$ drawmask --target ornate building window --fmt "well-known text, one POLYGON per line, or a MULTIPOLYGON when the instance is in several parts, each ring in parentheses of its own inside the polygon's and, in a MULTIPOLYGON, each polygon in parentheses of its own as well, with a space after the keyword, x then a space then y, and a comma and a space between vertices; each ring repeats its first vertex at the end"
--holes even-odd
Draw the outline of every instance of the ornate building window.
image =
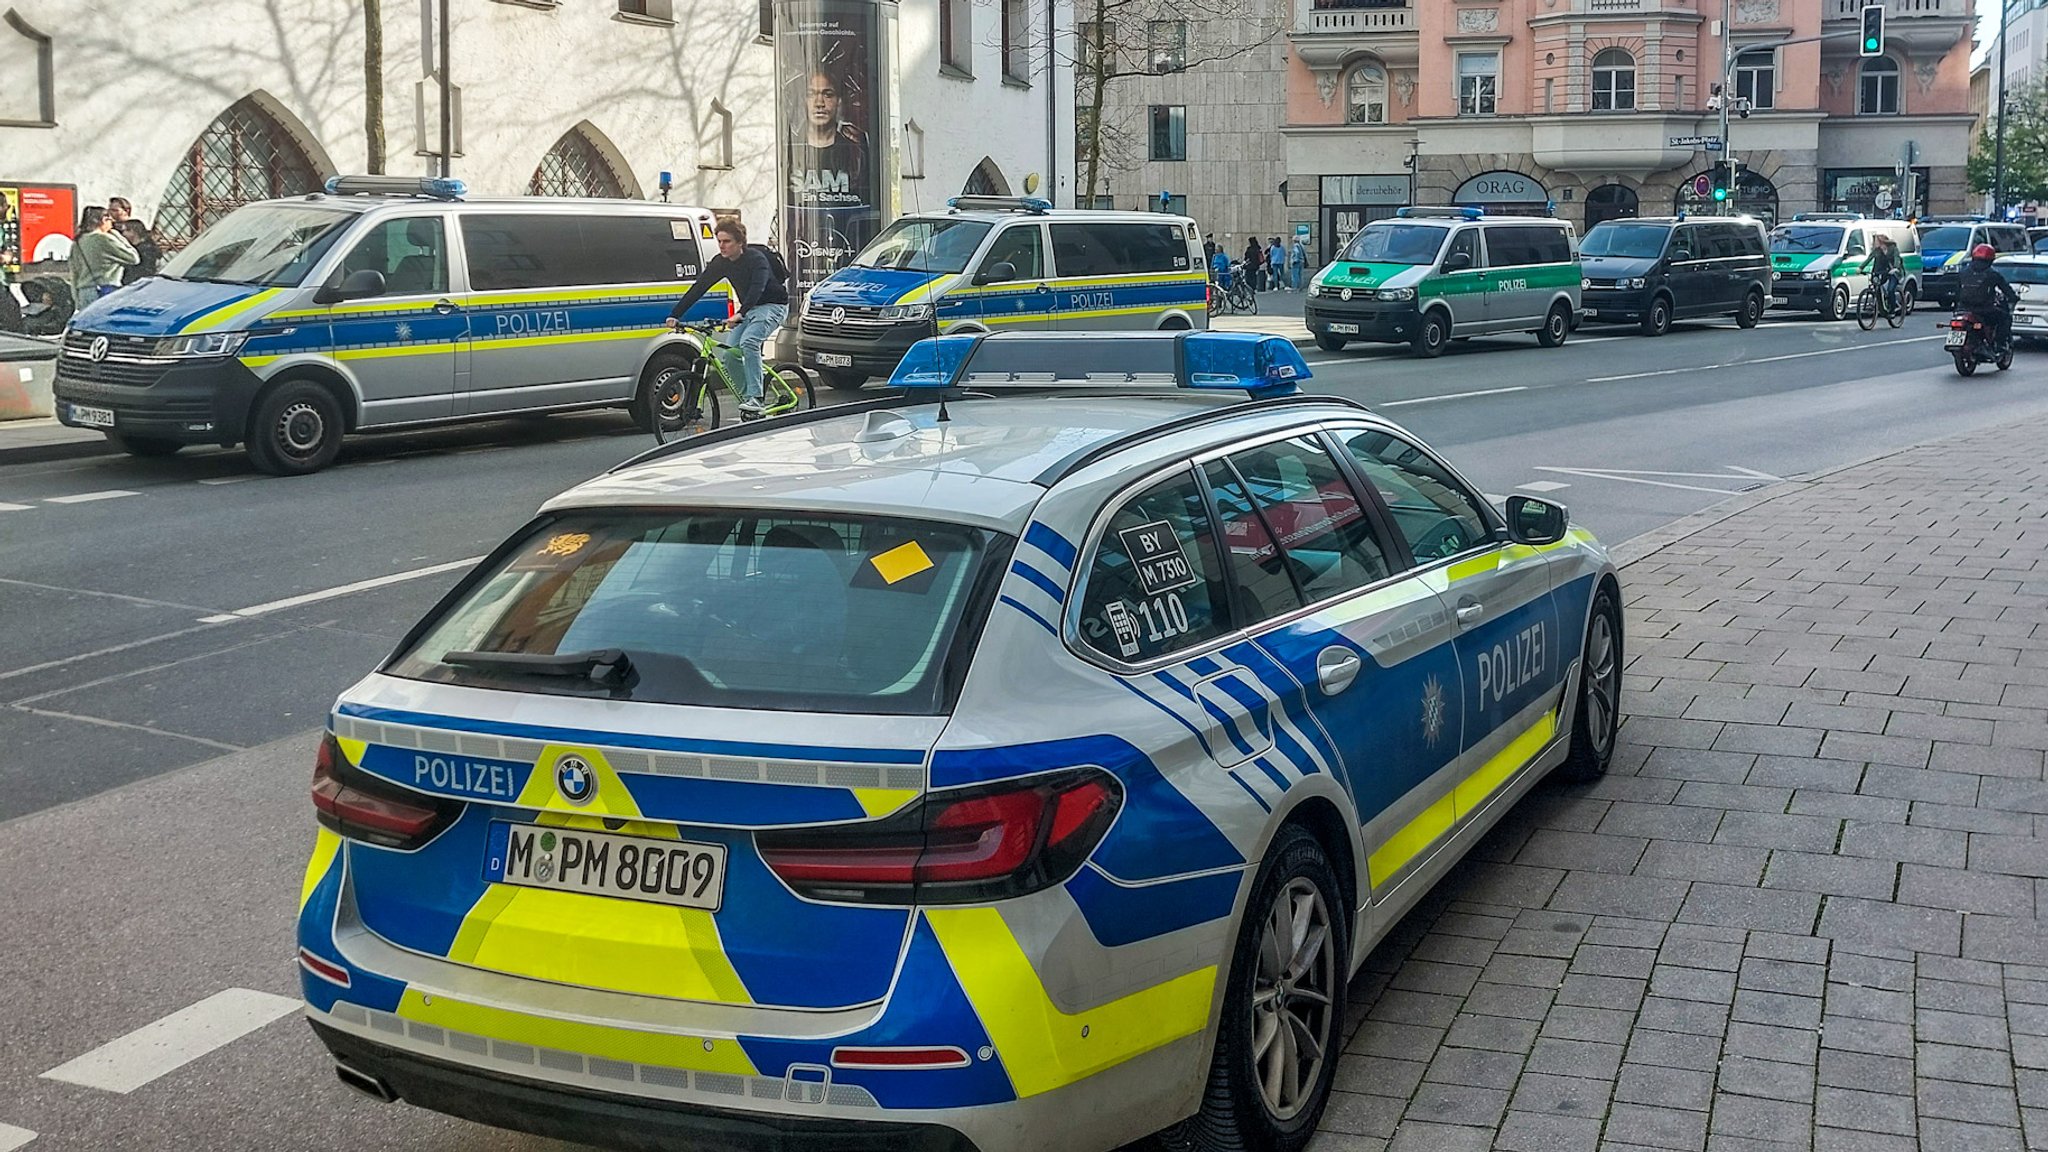
POLYGON ((1740 53, 1735 62, 1735 96, 1749 100, 1752 110, 1767 110, 1774 107, 1776 82, 1776 53, 1774 49, 1753 49, 1740 53))
POLYGON ((1347 74, 1345 83, 1346 101, 1346 122, 1352 124, 1381 124, 1387 122, 1387 79, 1385 70, 1379 63, 1367 61, 1353 66, 1347 74))
POLYGON ((196 139, 173 174, 162 199, 156 224, 171 246, 180 246, 239 206, 254 201, 307 194, 320 189, 324 181, 313 160, 284 127, 249 96, 224 110, 196 139))
POLYGON ((1900 71, 1898 63, 1889 57, 1876 57, 1862 61, 1859 79, 1859 114, 1896 114, 1900 112, 1900 71))
POLYGON ((530 180, 527 193, 534 196, 624 198, 629 195, 624 183, 597 145, 579 126, 564 134, 542 158, 530 180))
POLYGON ((1592 73, 1592 108, 1596 111, 1613 111, 1634 110, 1636 103, 1636 68, 1634 59, 1627 51, 1617 48, 1600 51, 1594 58, 1592 73))

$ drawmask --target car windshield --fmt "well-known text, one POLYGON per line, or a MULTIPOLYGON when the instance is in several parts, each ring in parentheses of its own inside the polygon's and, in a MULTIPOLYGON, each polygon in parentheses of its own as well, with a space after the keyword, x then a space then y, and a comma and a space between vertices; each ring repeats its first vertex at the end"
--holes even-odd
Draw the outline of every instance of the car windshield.
POLYGON ((1396 264, 1418 266, 1433 264, 1449 230, 1441 226, 1409 223, 1376 222, 1361 230, 1345 248, 1340 258, 1351 262, 1396 264))
POLYGON ((907 217, 896 221, 861 252, 853 266, 957 274, 965 269, 992 226, 986 223, 960 219, 934 219, 907 217))
POLYGON ((297 287, 358 215, 352 212, 297 204, 260 204, 241 207, 207 229, 163 265, 162 274, 174 278, 277 287, 297 287))
POLYGON ((2048 284, 2048 265, 2028 263, 2024 264, 2003 262, 1998 265, 1998 269, 2009 283, 2048 284))
POLYGON ((1838 226, 1789 225, 1776 228, 1770 235, 1771 252, 1785 254, 1802 254, 1836 252, 1840 247, 1846 230, 1838 226))
POLYGON ((1921 235, 1921 247, 1943 251, 1954 251, 1969 246, 1970 230, 1967 226, 1942 226, 1925 231, 1921 235))
POLYGON ((1669 229, 1662 225, 1602 223, 1591 229, 1581 243, 1581 256, 1605 256, 1642 259, 1654 259, 1662 254, 1669 229))
POLYGON ((386 669, 392 675, 431 682, 661 703, 808 711, 930 715, 942 710, 955 638, 979 633, 968 613, 984 577, 1009 553, 1008 539, 979 529, 919 520, 722 510, 697 512, 583 512, 542 520, 386 669))

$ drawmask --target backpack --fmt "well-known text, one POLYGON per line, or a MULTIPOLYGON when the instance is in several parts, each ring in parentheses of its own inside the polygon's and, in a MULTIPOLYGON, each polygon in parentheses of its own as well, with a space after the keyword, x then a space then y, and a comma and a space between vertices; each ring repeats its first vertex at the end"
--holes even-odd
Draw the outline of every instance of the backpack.
POLYGON ((748 248, 764 253, 771 274, 777 282, 787 285, 789 277, 789 271, 781 254, 773 248, 762 244, 749 244, 748 248))

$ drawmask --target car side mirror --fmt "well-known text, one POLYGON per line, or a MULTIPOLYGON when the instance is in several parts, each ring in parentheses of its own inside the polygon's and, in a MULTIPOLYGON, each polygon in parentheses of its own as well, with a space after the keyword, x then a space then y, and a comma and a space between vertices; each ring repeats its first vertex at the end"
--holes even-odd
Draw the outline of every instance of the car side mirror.
POLYGON ((1471 255, 1464 252, 1454 252, 1445 258, 1443 265, 1444 272, 1453 272, 1469 269, 1473 262, 1471 255))
POLYGON ((1563 505, 1540 499, 1514 494, 1507 499, 1505 506, 1509 537, 1514 542, 1527 545, 1545 545, 1563 541, 1568 525, 1568 511, 1563 505))
POLYGON ((1678 248, 1673 250, 1669 258, 1672 262, 1683 262, 1693 260, 1693 254, 1691 250, 1686 248, 1678 248))
POLYGON ((1018 271, 1013 264, 1003 260, 983 269, 974 279, 975 285, 1011 282, 1018 278, 1018 271))
POLYGON ((330 305, 348 300, 374 297, 384 294, 386 290, 386 280, 382 273, 374 269, 362 269, 349 274, 337 285, 332 284, 324 285, 317 291, 313 301, 317 304, 330 305))

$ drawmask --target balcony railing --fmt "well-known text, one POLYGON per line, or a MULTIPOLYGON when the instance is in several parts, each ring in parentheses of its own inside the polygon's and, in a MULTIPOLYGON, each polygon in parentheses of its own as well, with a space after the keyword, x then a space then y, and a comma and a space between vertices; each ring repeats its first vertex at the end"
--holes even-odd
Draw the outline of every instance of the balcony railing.
POLYGON ((1298 30, 1309 33, 1355 34, 1415 32, 1418 26, 1414 8, 1402 0, 1389 3, 1384 0, 1300 0, 1298 30))
MULTIPOLYGON (((1971 15, 1969 0, 1883 0, 1886 6, 1888 19, 1926 17, 1962 18, 1971 15)), ((1873 0, 1827 0, 1826 15, 1829 20, 1859 20, 1862 7, 1873 0)))

